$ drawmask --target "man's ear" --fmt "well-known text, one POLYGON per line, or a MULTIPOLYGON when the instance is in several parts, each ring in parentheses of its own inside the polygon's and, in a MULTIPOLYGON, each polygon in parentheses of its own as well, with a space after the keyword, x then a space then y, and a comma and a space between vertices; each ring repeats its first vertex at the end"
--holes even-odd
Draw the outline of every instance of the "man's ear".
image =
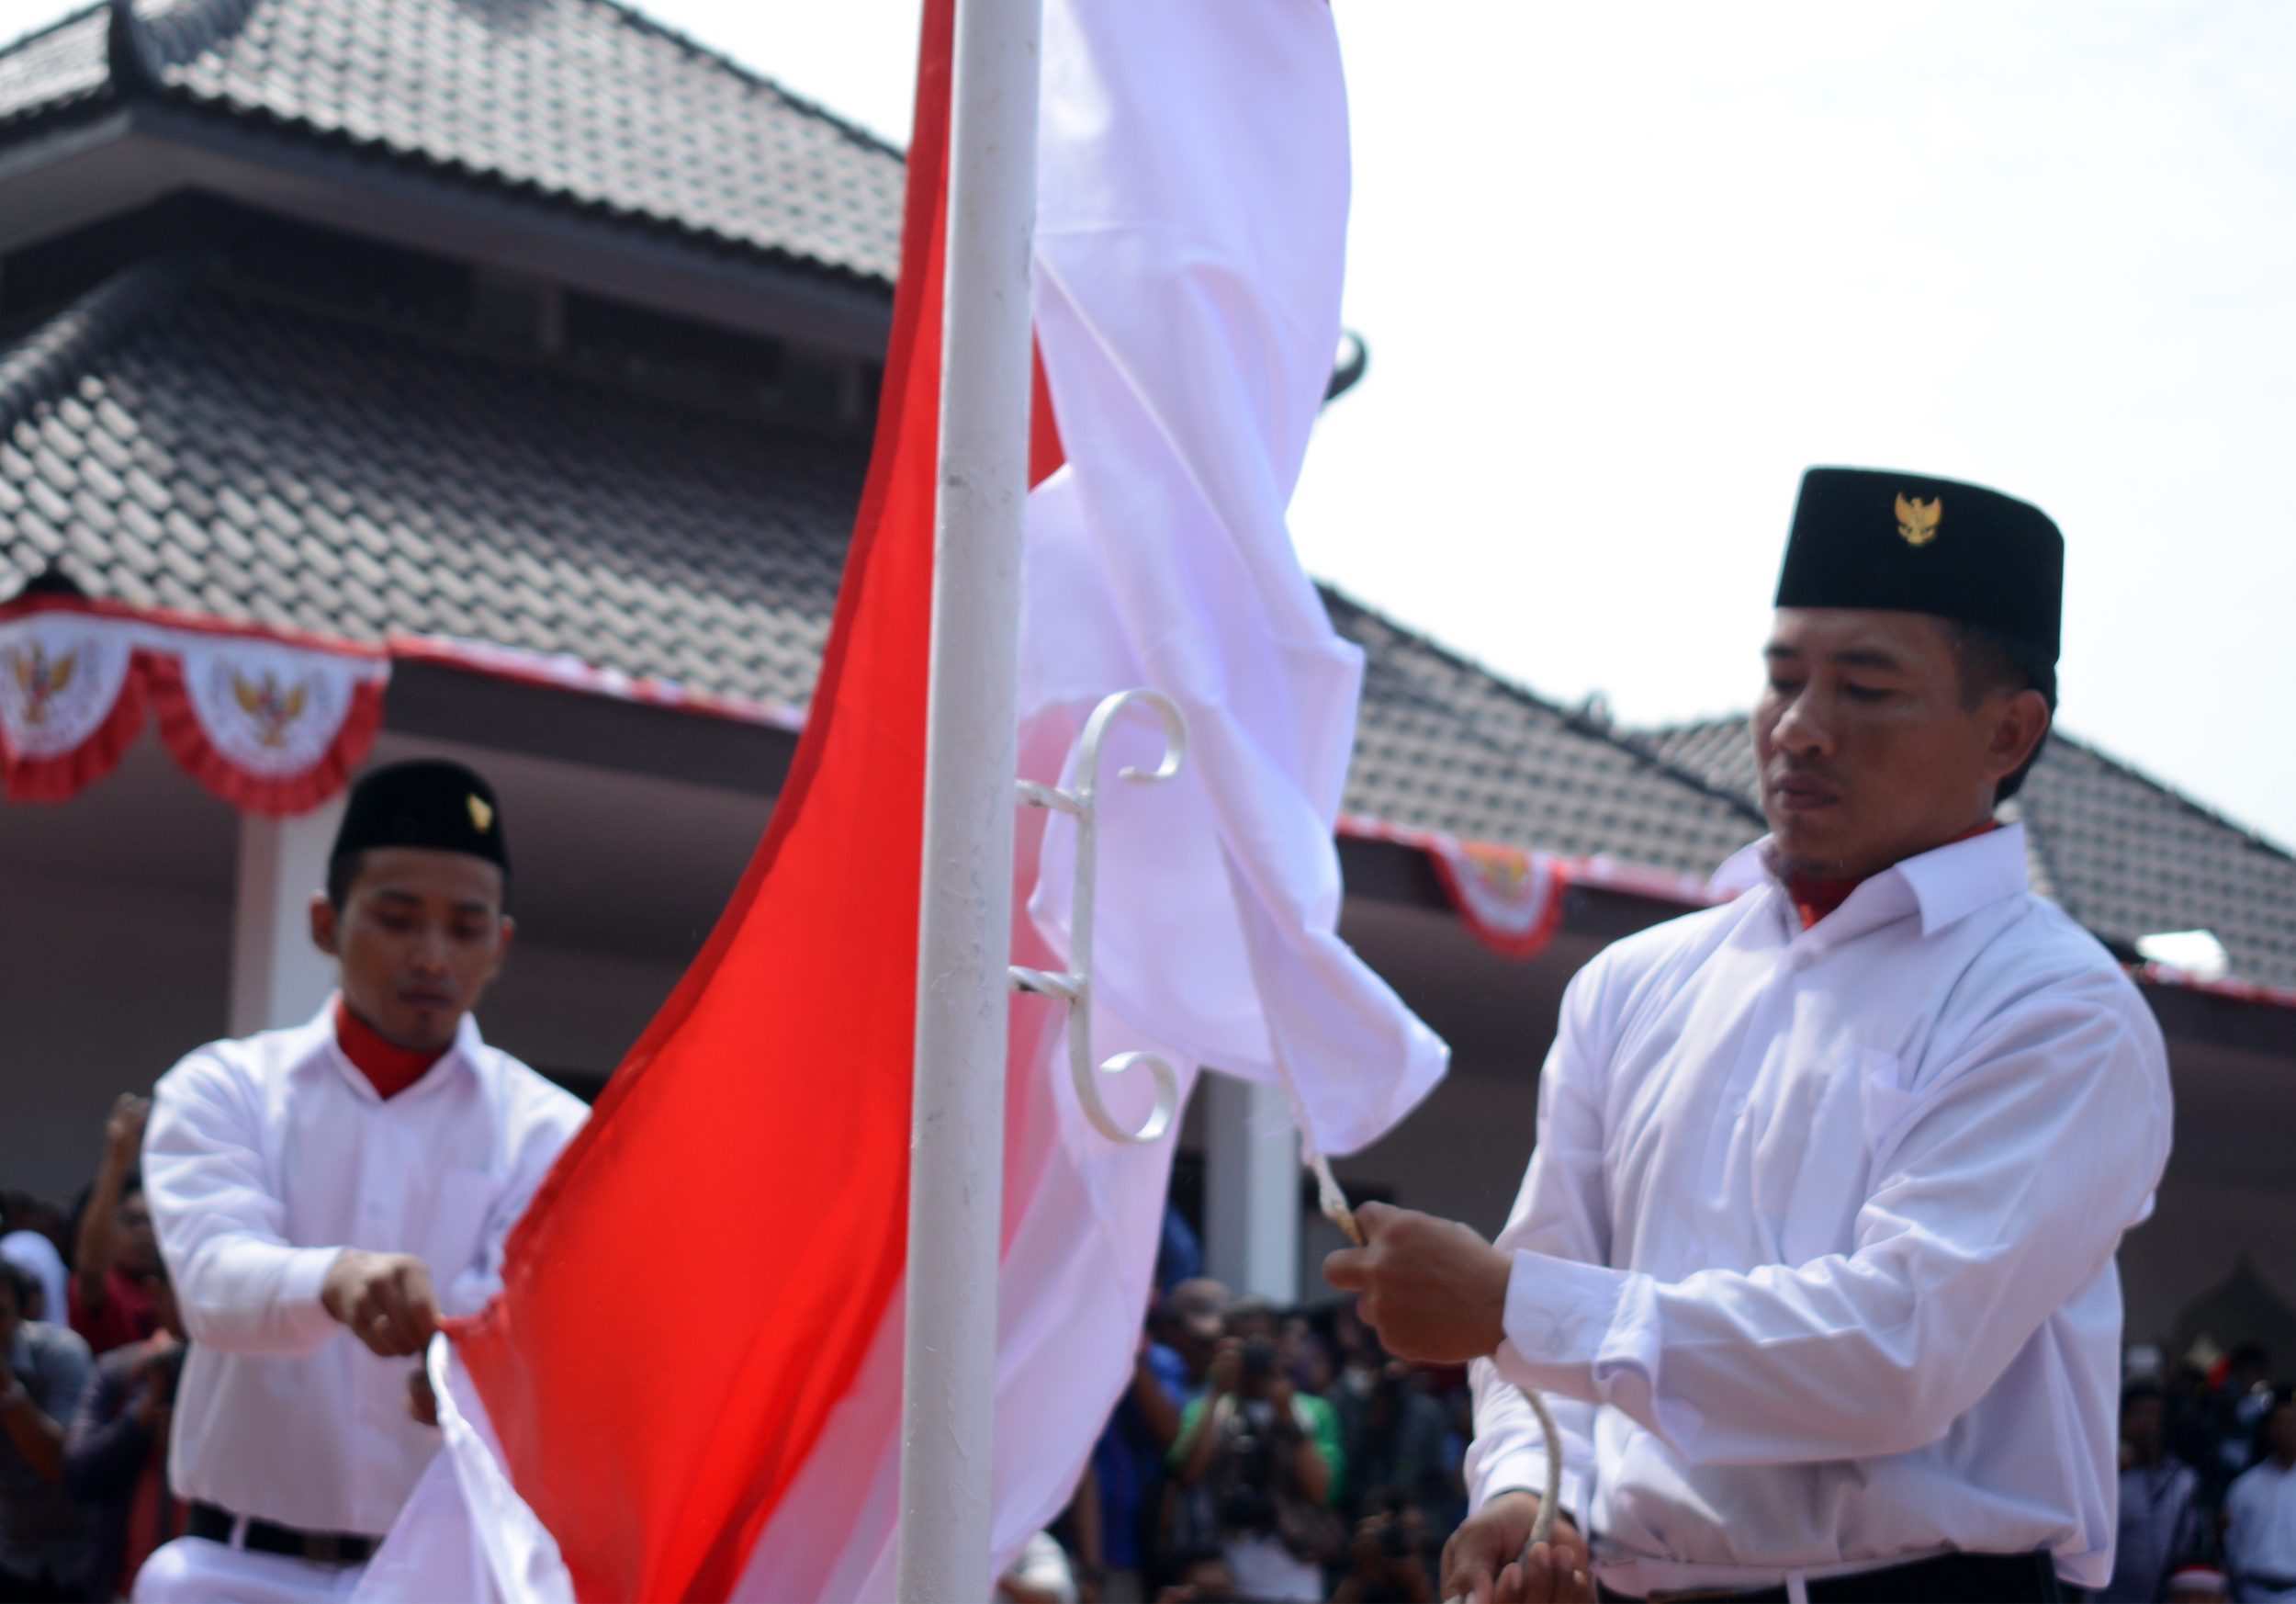
POLYGON ((310 905, 310 933, 315 946, 321 952, 332 956, 339 956, 337 910, 324 893, 314 893, 310 905))
POLYGON ((2038 690, 2026 689, 2004 700, 1996 717, 1988 743, 1987 757, 1991 776, 1996 782, 2017 771, 2034 754, 2047 733, 2053 719, 2046 701, 2038 690))

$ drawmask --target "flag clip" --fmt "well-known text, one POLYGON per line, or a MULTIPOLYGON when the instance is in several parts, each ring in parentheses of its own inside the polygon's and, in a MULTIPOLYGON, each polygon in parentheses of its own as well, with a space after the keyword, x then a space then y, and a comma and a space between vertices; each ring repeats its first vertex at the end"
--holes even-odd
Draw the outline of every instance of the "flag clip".
POLYGON ((1101 748, 1115 719, 1135 703, 1154 712, 1162 725, 1166 747, 1159 765, 1148 772, 1128 764, 1118 776, 1135 785, 1165 782, 1178 774, 1187 751, 1186 722, 1177 705, 1159 691, 1134 689, 1110 695, 1098 704, 1085 727, 1077 763, 1077 782, 1073 791, 1022 779, 1017 787, 1021 803, 1066 814, 1076 819, 1077 838, 1070 925, 1071 971, 1058 974, 1015 966, 1009 968, 1012 988, 1053 999, 1068 1006, 1067 1036, 1072 1079, 1081 1106, 1093 1126, 1109 1140, 1131 1144, 1152 1144, 1168 1132, 1178 1112, 1178 1079, 1171 1064, 1161 1056, 1144 1052, 1121 1053, 1096 1067, 1090 1044, 1091 956, 1097 873, 1097 804, 1101 748), (1121 1076, 1135 1067, 1144 1067, 1154 1076, 1156 1101, 1144 1124, 1132 1130, 1118 1121, 1101 1098, 1099 1078, 1121 1076))

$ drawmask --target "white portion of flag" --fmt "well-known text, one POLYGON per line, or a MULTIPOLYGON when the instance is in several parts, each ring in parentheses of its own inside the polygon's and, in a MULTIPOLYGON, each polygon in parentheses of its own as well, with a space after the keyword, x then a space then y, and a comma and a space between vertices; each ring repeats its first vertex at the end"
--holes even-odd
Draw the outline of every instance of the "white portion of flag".
MULTIPOLYGON (((1045 73, 1040 138, 1037 330, 1069 466, 1032 496, 1024 607, 1021 717, 1080 718, 1103 694, 1142 683, 1172 695, 1187 718, 1192 757, 1176 783, 1104 792, 1096 987, 1102 1001, 1205 1064, 1289 1087, 1307 1136, 1323 1153, 1354 1151, 1390 1127, 1445 1072, 1446 1049, 1334 934, 1342 891, 1333 834, 1354 739, 1362 654, 1337 637, 1291 546, 1285 517, 1337 348, 1349 177, 1345 90, 1334 28, 1323 0, 1179 0, 1153 6, 1052 0, 1045 11, 1045 73)), ((1075 832, 1061 819, 1049 830, 1032 913, 1054 946, 1064 948, 1075 832)), ((1143 726, 1131 739, 1151 761, 1156 738, 1143 726)))
POLYGON ((425 1473, 352 1596, 356 1604, 458 1598, 483 1604, 573 1604, 573 1588, 555 1540, 512 1487, 502 1463, 500 1444, 480 1399, 445 1335, 433 1336, 426 1358, 444 1446, 425 1473))
MULTIPOLYGON (((1310 1138, 1322 1151, 1347 1152, 1380 1135, 1442 1076, 1446 1049, 1334 935, 1341 890, 1333 833, 1354 734, 1361 655, 1336 637, 1290 546, 1285 517, 1335 349, 1349 180, 1345 90, 1334 28, 1324 0, 1046 0, 1039 183, 1038 331, 1070 466, 1031 495, 1021 659, 1022 772, 1052 779, 1100 697, 1142 684, 1172 695, 1188 717, 1192 755, 1176 784, 1103 788, 1094 1055, 1161 1050, 1189 1081, 1201 1063, 1289 1087, 1310 1138)), ((1000 1271, 992 1542, 999 1567, 1061 1511, 1133 1367, 1177 1130, 1150 1147, 1116 1144, 1092 1129, 1058 1060, 1058 1020, 1012 1047, 1028 1067, 1007 1121, 1007 1239, 1000 1271)), ((857 1378, 760 1537, 735 1596, 751 1599, 891 1598, 895 1530, 902 1302, 896 1293, 857 1378)), ((1030 909, 1056 963, 1064 952, 1075 836, 1057 820, 1045 836, 1030 909)), ((453 1484, 481 1519, 529 1523, 477 1431, 453 1484)), ((521 1536, 493 1572, 502 1598, 554 1599, 521 1536)), ((1146 722, 1117 732, 1105 768, 1154 764, 1162 737, 1146 722)), ((1116 1118, 1138 1125, 1152 1092, 1139 1073, 1107 1090, 1116 1118)), ((440 1539, 442 1578, 467 1564, 472 1540, 440 1539)), ((433 1598, 407 1572, 382 1598, 433 1598)))

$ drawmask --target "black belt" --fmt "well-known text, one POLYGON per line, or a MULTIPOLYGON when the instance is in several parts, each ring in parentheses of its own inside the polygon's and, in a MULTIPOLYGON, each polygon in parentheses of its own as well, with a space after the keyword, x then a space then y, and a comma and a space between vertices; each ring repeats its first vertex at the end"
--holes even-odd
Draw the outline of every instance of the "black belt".
MULTIPOLYGON (((2055 1604, 2065 1597, 2049 1553, 2042 1553, 2011 1555, 1951 1554, 1849 1575, 1808 1579, 1806 1593, 1812 1604, 2055 1604)), ((1789 1595, 1783 1585, 1761 1589, 1666 1592, 1650 1596, 1655 1598, 1725 1601, 1728 1604, 1785 1604, 1789 1595)), ((1627 1597, 1603 1587, 1600 1595, 1606 1599, 1623 1599, 1627 1597)))
MULTIPOLYGON (((378 1545, 378 1539, 358 1534, 307 1531, 252 1518, 246 1519, 242 1547, 248 1550, 280 1554, 322 1564, 344 1565, 366 1563, 378 1545)), ((227 1544, 231 1543, 240 1519, 219 1506, 196 1501, 190 1503, 186 1526, 187 1535, 227 1544)))

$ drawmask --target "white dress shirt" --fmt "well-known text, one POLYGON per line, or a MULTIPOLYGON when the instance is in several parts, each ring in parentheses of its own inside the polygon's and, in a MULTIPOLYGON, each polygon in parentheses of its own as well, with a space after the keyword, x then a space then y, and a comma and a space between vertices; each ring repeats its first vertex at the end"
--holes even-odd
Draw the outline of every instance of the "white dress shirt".
POLYGON ((1619 1592, 1764 1587, 1943 1553, 2051 1551, 2062 1578, 2092 1588, 2108 1580, 2117 1524, 2117 1409, 2122 1309, 2113 1253, 2124 1231, 2145 1218, 2170 1146, 2170 1093, 2163 1040, 2145 1002, 2103 947, 2027 887, 2023 830, 2014 825, 1914 856, 1871 878, 1808 932, 1753 846, 1724 867, 1716 885, 1748 887, 1733 902, 1655 927, 1608 948, 1572 980, 1539 1090, 1537 1147, 1501 1247, 1514 1255, 1501 1349, 1473 1367, 1478 1436, 1468 1463, 1474 1498, 1543 1485, 1541 1433, 1510 1381, 1548 1390, 1569 1450, 1565 1500, 1594 1539, 1598 1571, 1619 1592))
POLYGON ((2225 1553, 2238 1598, 2245 1604, 2275 1604, 2296 1597, 2296 1470, 2284 1470, 2268 1458, 2237 1476, 2227 1491, 2223 1508, 2227 1523, 2224 1537, 2225 1553))
POLYGON ((193 1343, 175 1406, 169 1480, 181 1496, 310 1531, 384 1534, 440 1443, 438 1434, 409 1418, 405 1389, 419 1360, 377 1358, 325 1312, 319 1300, 325 1274, 344 1248, 420 1255, 448 1314, 476 1313, 498 1287, 504 1238, 556 1158, 587 1115, 583 1104, 515 1059, 486 1045, 467 1015, 452 1048, 410 1087, 386 1101, 336 1045, 332 998, 310 1024, 197 1048, 158 1081, 142 1158, 146 1196, 193 1343))

